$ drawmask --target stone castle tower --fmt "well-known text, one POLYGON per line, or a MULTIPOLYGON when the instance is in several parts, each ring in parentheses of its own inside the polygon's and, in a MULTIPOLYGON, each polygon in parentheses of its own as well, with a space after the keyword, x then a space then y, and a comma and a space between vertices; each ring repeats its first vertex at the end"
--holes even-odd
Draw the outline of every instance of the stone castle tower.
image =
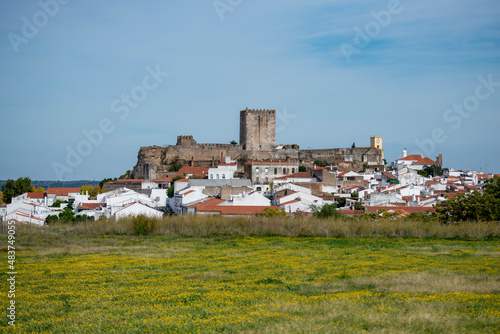
POLYGON ((245 108, 247 109, 240 111, 240 145, 246 150, 266 150, 268 151, 274 149, 276 140, 276 110, 262 110, 264 109, 257 110, 245 108))

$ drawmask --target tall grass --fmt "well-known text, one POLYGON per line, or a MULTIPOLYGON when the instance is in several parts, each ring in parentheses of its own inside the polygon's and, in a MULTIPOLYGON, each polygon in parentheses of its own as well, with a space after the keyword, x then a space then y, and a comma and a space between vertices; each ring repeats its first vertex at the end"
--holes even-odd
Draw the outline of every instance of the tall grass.
MULTIPOLYGON (((205 237, 215 235, 254 236, 267 236, 272 235, 300 237, 316 237, 355 238, 360 237, 409 238, 467 238, 478 239, 500 237, 500 222, 469 222, 441 223, 437 221, 426 221, 407 219, 383 219, 377 220, 352 218, 320 219, 313 217, 270 217, 249 216, 187 215, 182 216, 166 216, 161 219, 149 219, 153 227, 147 234, 179 236, 205 237)), ((138 220, 132 216, 118 220, 112 218, 96 221, 90 220, 74 224, 60 223, 41 227, 22 223, 17 224, 18 233, 47 233, 56 232, 68 234, 82 234, 97 235, 116 234, 129 235, 138 234, 137 227, 134 223, 138 220)), ((0 228, 0 232, 6 233, 6 222, 0 228)))

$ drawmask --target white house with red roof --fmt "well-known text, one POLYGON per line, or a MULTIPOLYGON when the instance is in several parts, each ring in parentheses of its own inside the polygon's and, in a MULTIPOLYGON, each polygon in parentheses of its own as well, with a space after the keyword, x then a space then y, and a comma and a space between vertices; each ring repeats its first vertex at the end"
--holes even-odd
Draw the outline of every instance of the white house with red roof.
POLYGON ((281 205, 288 202, 295 200, 304 200, 312 204, 314 204, 318 206, 322 206, 324 202, 323 198, 314 195, 301 192, 290 192, 285 195, 278 197, 274 200, 277 205, 281 205))
POLYGON ((234 177, 234 173, 237 171, 238 165, 236 161, 232 161, 229 156, 226 156, 224 162, 219 164, 216 168, 209 168, 208 171, 208 178, 211 179, 233 179, 234 177))
POLYGON ((430 158, 425 157, 415 162, 408 167, 415 170, 422 170, 433 165, 440 165, 439 162, 431 160, 430 158))
POLYGON ((203 192, 188 188, 186 188, 174 194, 174 197, 170 201, 170 206, 176 214, 180 214, 187 213, 187 207, 190 205, 206 200, 209 196, 205 195, 203 192))
POLYGON ((398 159, 393 162, 393 166, 395 170, 398 170, 402 168, 411 166, 414 163, 424 158, 420 155, 415 154, 413 155, 405 155, 406 150, 404 151, 403 152, 403 157, 398 159))
POLYGON ((115 214, 116 219, 120 219, 125 217, 143 215, 148 217, 159 218, 163 216, 162 212, 141 203, 133 202, 117 210, 115 214))
POLYGON ((307 213, 311 213, 312 211, 312 206, 321 206, 316 203, 304 198, 298 198, 285 202, 281 203, 280 207, 284 209, 286 213, 300 213, 298 212, 307 213))
POLYGON ((13 202, 7 205, 6 212, 5 220, 15 220, 21 222, 30 223, 38 225, 44 225, 45 219, 51 212, 45 205, 35 203, 28 200, 22 200, 13 202))
POLYGON ((18 202, 22 202, 24 201, 37 204, 42 205, 48 206, 48 202, 47 193, 43 192, 44 193, 31 192, 27 192, 12 198, 10 203, 18 202))
POLYGON ((239 195, 231 195, 229 200, 223 202, 218 205, 222 206, 232 205, 235 206, 271 206, 271 200, 266 197, 259 192, 254 192, 247 194, 248 193, 243 193, 239 195))
POLYGON ((80 188, 76 187, 56 187, 50 188, 50 186, 47 190, 48 197, 51 198, 52 203, 58 200, 61 201, 66 201, 66 202, 74 200, 76 195, 80 194, 80 188))
POLYGON ((441 153, 438 157, 437 156, 435 161, 427 157, 423 157, 420 155, 415 154, 413 155, 407 155, 406 149, 403 150, 403 157, 398 159, 393 162, 393 166, 395 170, 399 170, 406 167, 416 170, 422 170, 429 166, 436 165, 442 165, 442 157, 441 153))

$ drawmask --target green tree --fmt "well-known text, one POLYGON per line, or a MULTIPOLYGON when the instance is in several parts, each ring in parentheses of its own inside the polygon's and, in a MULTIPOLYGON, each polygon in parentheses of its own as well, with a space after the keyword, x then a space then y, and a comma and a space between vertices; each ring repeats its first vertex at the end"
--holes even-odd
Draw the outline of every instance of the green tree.
POLYGON ((286 213, 284 209, 282 208, 281 210, 276 208, 276 209, 270 207, 266 207, 264 210, 259 216, 270 217, 286 217, 286 213))
POLYGON ((75 220, 72 203, 68 203, 68 205, 64 208, 63 212, 62 212, 58 215, 60 220, 64 222, 71 222, 75 220))
POLYGON ((448 199, 436 206, 436 212, 442 221, 458 221, 473 220, 496 221, 500 220, 500 177, 496 176, 494 178, 486 181, 483 191, 474 191, 473 193, 465 195, 460 194, 453 198, 448 199))
POLYGON ((307 168, 305 166, 301 165, 299 167, 299 172, 307 172, 307 168))
POLYGON ((338 198, 336 201, 337 203, 337 207, 342 208, 340 207, 345 207, 347 201, 346 198, 340 197, 342 198, 338 198))
POLYGON ((417 171, 418 174, 423 176, 426 177, 433 176, 431 177, 438 176, 442 176, 443 174, 443 170, 441 166, 439 165, 429 165, 431 166, 427 166, 422 170, 417 171))
POLYGON ((352 148, 356 148, 355 142, 353 142, 352 147, 352 148))
POLYGON ((325 167, 329 165, 330 164, 326 161, 320 160, 315 160, 314 163, 316 166, 321 167, 325 167))
POLYGON ((119 177, 119 179, 134 179, 134 174, 133 170, 127 170, 124 174, 119 177))
POLYGON ((43 187, 39 186, 35 189, 34 188, 34 192, 39 193, 44 193, 45 191, 45 189, 43 187))
POLYGON ((365 208, 362 204, 361 202, 355 202, 354 205, 354 210, 364 210, 365 208))
POLYGON ((118 179, 116 178, 106 178, 102 180, 101 180, 99 184, 99 185, 103 190, 104 186, 104 185, 106 182, 115 181, 118 179))
POLYGON ((313 216, 319 218, 325 219, 328 218, 333 217, 337 218, 341 216, 340 212, 336 210, 336 204, 332 203, 333 204, 325 204, 321 207, 316 206, 312 204, 311 208, 313 212, 313 216))
POLYGON ((237 145, 237 142, 234 140, 233 140, 229 142, 231 143, 229 144, 233 145, 237 145))
POLYGON ((180 162, 180 158, 179 156, 175 156, 170 162, 169 164, 170 166, 168 170, 173 172, 174 171, 176 172, 180 170, 183 166, 184 165, 180 162))
POLYGON ((103 191, 100 185, 94 185, 96 186, 88 185, 83 185, 80 189, 80 194, 81 194, 85 195, 88 190, 89 197, 95 197, 99 194, 103 193, 103 191))
POLYGON ((15 181, 11 179, 7 180, 6 184, 3 184, 1 188, 3 200, 5 203, 10 204, 13 197, 15 197, 27 192, 32 192, 35 190, 31 183, 31 179, 28 177, 23 178, 21 177, 15 181))

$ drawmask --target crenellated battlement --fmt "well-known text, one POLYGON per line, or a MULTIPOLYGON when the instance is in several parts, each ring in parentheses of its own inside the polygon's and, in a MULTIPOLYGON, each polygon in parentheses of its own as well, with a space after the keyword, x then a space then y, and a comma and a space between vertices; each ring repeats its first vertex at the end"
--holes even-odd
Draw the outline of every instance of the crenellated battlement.
POLYGON ((176 146, 180 146, 189 147, 197 146, 197 142, 194 140, 192 135, 181 135, 177 136, 177 141, 176 146))
POLYGON ((246 112, 254 113, 271 114, 276 114, 276 110, 274 109, 249 109, 248 107, 243 111, 246 112))
POLYGON ((207 149, 225 148, 229 148, 237 146, 235 145, 230 144, 212 143, 205 143, 201 144, 197 144, 197 147, 207 149))

